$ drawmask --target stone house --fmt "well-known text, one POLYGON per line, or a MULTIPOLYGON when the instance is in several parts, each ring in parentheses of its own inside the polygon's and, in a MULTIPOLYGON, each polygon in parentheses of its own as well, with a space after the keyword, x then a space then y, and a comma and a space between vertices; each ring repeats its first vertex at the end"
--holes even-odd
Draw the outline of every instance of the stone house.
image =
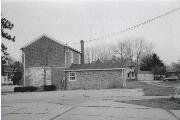
MULTIPOLYGON (((40 87, 46 85, 53 85, 57 86, 58 89, 62 89, 63 85, 64 71, 64 69, 70 68, 71 64, 79 64, 84 62, 84 54, 77 50, 65 44, 61 43, 53 38, 50 37, 46 35, 42 35, 42 36, 36 39, 30 43, 21 48, 22 52, 22 60, 24 68, 24 72, 23 79, 24 77, 23 85, 26 86, 33 86, 40 87)), ((84 47, 84 43, 82 40, 81 43, 82 47, 84 47)))
POLYGON ((123 82, 126 78, 127 72, 127 66, 120 63, 93 63, 91 64, 71 64, 73 65, 69 68, 65 70, 66 82, 66 89, 98 89, 111 88, 122 87, 123 82))

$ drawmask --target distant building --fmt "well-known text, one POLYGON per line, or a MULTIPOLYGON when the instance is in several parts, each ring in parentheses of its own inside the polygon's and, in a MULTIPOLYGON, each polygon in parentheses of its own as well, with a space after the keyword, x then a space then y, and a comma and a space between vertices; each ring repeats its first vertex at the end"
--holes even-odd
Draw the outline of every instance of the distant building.
MULTIPOLYGON (((68 68, 73 64, 79 64, 84 62, 84 57, 83 59, 84 54, 77 50, 52 38, 45 35, 44 35, 39 38, 35 40, 21 48, 22 52, 22 59, 24 67, 24 78, 23 85, 26 86, 34 86, 38 87, 46 85, 56 85, 60 90, 63 86, 63 78, 65 77, 64 70, 64 69, 68 68)), ((82 40, 81 42, 81 46, 83 46, 84 42, 82 40)))
POLYGON ((137 76, 139 81, 150 81, 154 80, 154 75, 152 71, 138 71, 138 75, 137 76))

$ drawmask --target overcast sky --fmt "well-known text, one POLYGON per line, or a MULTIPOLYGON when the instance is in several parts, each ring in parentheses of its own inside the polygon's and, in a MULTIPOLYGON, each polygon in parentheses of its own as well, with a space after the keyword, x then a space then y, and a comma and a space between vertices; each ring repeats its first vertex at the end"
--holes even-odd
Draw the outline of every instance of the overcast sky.
MULTIPOLYGON (((39 1, 38 2, 32 1, 7 1, 3 0, 2 3, 2 16, 5 17, 15 24, 15 26, 11 32, 12 34, 16 36, 16 43, 9 42, 5 42, 11 55, 17 60, 21 60, 21 53, 20 48, 31 41, 37 38, 43 34, 46 34, 52 37, 61 42, 66 43, 79 50, 81 45, 77 44, 71 44, 70 43, 74 42, 78 42, 81 40, 87 40, 102 36, 108 34, 121 31, 123 29, 136 24, 144 21, 152 17, 155 17, 168 11, 175 8, 180 7, 180 1, 162 1, 154 2, 156 1, 142 2, 138 1, 134 2, 130 1, 126 2, 120 1, 109 2, 111 1, 96 1, 90 2, 86 1, 82 2, 70 2, 44 1, 45 2, 39 1)), ((154 50, 166 64, 169 64, 176 61, 180 58, 180 11, 178 11, 155 21, 133 30, 111 38, 85 43, 85 47, 93 46, 100 44, 116 44, 119 40, 128 39, 143 38, 148 41, 154 43, 154 50)))

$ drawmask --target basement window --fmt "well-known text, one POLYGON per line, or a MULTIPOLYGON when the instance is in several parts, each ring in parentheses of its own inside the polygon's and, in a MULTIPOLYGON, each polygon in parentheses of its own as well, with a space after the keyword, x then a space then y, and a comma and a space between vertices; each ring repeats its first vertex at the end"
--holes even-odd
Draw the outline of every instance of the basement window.
POLYGON ((69 75, 69 81, 76 81, 76 73, 74 72, 70 72, 69 75))

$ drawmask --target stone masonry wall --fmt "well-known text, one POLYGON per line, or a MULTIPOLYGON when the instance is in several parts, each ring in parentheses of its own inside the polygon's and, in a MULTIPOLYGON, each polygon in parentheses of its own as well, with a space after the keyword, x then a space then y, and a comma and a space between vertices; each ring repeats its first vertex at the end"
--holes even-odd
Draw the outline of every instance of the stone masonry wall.
POLYGON ((80 64, 80 53, 77 52, 70 49, 67 49, 69 50, 65 50, 67 51, 66 54, 66 67, 69 68, 72 64, 80 64), (73 52, 73 58, 72 57, 71 53, 72 54, 73 52), (71 60, 73 59, 73 63, 72 62, 71 60))
POLYGON ((63 89, 64 85, 63 77, 65 76, 64 69, 65 68, 52 67, 51 70, 51 75, 52 85, 54 85, 58 88, 56 89, 63 89))
POLYGON ((40 87, 44 85, 44 77, 45 77, 46 80, 45 79, 45 84, 48 85, 54 85, 58 88, 56 89, 63 89, 64 85, 64 84, 63 80, 62 82, 64 75, 65 77, 64 68, 58 67, 47 67, 45 68, 46 72, 45 71, 44 73, 44 67, 29 67, 31 68, 26 68, 25 85, 27 86, 31 86, 40 87), (45 73, 47 74, 44 76, 45 73))
POLYGON ((113 70, 109 71, 88 71, 76 72, 76 81, 69 81, 69 72, 66 72, 66 77, 67 87, 65 88, 70 89, 99 89, 110 88, 121 87, 122 85, 121 79, 122 74, 121 70, 113 70))
POLYGON ((25 66, 28 67, 40 67, 44 66, 51 67, 64 67, 65 65, 65 47, 50 39, 46 37, 43 37, 41 38, 24 49, 25 55, 25 66))
POLYGON ((32 86, 39 87, 44 85, 44 77, 45 77, 46 80, 45 81, 46 85, 50 85, 51 83, 51 68, 47 67, 45 69, 42 67, 28 67, 30 68, 26 68, 25 75, 25 86, 32 86), (44 70, 46 70, 46 76, 44 76, 44 74, 45 73, 44 70))
POLYGON ((44 36, 43 36, 31 44, 30 44, 26 47, 23 50, 25 54, 25 70, 26 68, 25 75, 26 73, 25 79, 26 83, 25 81, 26 86, 40 86, 44 85, 45 82, 46 84, 47 85, 52 84, 56 85, 58 89, 62 88, 63 85, 62 82, 61 82, 64 76, 65 58, 65 49, 68 49, 69 52, 68 52, 66 60, 67 67, 70 67, 72 63, 71 62, 72 56, 73 58, 73 63, 78 65, 80 57, 80 53, 62 45, 51 39, 44 36), (50 69, 46 70, 46 80, 44 83, 44 72, 43 67, 45 66, 50 69), (71 55, 71 51, 73 52, 73 56, 71 55))

